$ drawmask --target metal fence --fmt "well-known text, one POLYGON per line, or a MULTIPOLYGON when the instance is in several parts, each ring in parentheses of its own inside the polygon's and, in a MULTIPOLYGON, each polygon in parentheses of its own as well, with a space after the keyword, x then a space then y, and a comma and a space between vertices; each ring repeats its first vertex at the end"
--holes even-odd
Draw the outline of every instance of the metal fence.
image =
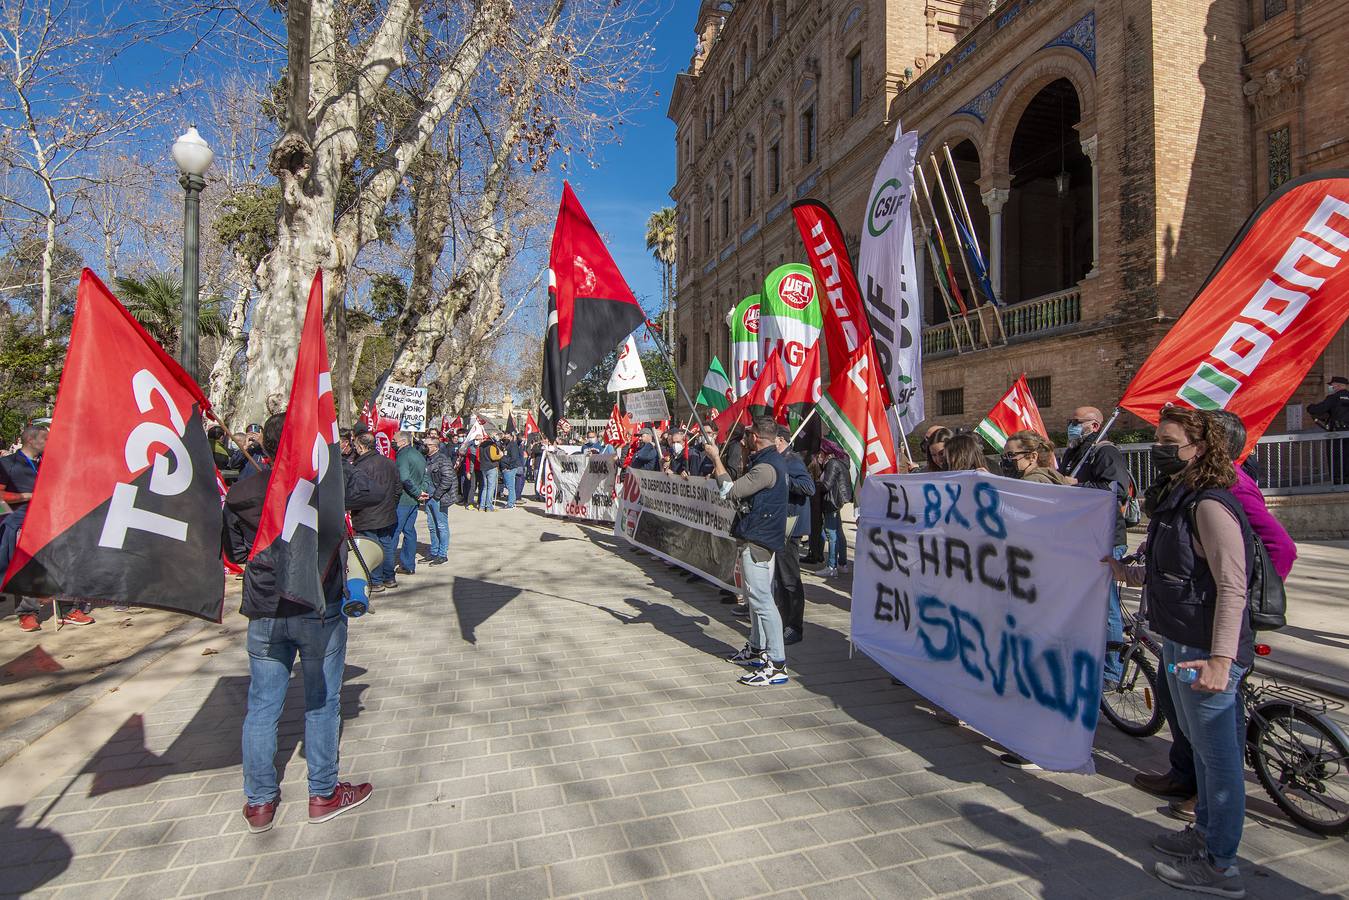
MULTIPOLYGON (((1284 495, 1349 491, 1349 432, 1323 432, 1267 436, 1260 438, 1251 455, 1257 470, 1257 479, 1265 495, 1284 495)), ((1150 459, 1151 444, 1119 444, 1140 495, 1156 477, 1150 459)))

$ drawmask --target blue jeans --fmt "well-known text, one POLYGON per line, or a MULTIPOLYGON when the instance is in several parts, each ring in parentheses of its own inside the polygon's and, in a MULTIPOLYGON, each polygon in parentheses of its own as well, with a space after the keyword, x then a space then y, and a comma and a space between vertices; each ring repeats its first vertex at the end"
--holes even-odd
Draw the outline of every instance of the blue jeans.
MULTIPOLYGON (((1107 642, 1120 643, 1123 639, 1123 622, 1118 585, 1112 576, 1109 580, 1109 593, 1107 615, 1107 642)), ((1119 652, 1107 651, 1104 669, 1104 681, 1120 681, 1122 669, 1119 652)), ((1127 546, 1120 545, 1113 548, 1112 554, 1114 559, 1122 559, 1127 553, 1127 546)))
POLYGON ((361 531, 361 535, 377 541, 380 545, 382 552, 382 561, 380 566, 371 572, 373 582, 382 584, 395 580, 395 557, 397 546, 398 525, 395 523, 379 529, 361 531))
POLYGON ((427 500, 426 507, 429 536, 429 548, 428 552, 431 557, 447 557, 450 537, 447 513, 438 500, 427 500))
MULTIPOLYGON (((762 562, 754 560, 749 544, 741 548, 740 558, 742 578, 747 604, 749 608, 751 629, 749 641, 752 647, 766 649, 771 660, 780 664, 785 663, 786 658, 781 614, 773 598, 772 585, 774 568, 772 555, 762 562)), ((766 551, 760 549, 756 551, 761 555, 766 551)))
POLYGON ((492 510, 498 482, 499 468, 493 467, 483 470, 482 486, 478 506, 479 510, 492 510))
POLYGON ((522 469, 518 468, 501 469, 501 477, 505 484, 507 495, 507 500, 506 509, 514 509, 517 497, 519 496, 519 486, 518 479, 520 478, 522 469))
POLYGON ((840 564, 845 545, 840 511, 824 512, 822 522, 822 529, 826 547, 826 554, 825 563, 827 567, 837 568, 840 564))
POLYGON ((1246 796, 1243 767, 1243 738, 1237 727, 1240 712, 1236 688, 1247 669, 1232 663, 1226 690, 1215 693, 1194 690, 1191 685, 1179 682, 1168 670, 1173 663, 1206 659, 1210 652, 1163 639, 1163 661, 1167 667, 1168 686, 1183 730, 1193 747, 1197 783, 1196 828, 1205 839, 1208 853, 1217 867, 1224 868, 1235 864, 1244 822, 1246 796))
POLYGON ((397 528, 402 539, 398 555, 398 563, 410 573, 415 572, 417 543, 417 531, 416 526, 418 506, 400 504, 397 508, 398 521, 397 528))
POLYGON ((250 680, 242 740, 242 762, 245 795, 249 804, 262 804, 278 798, 280 791, 275 765, 278 726, 296 654, 300 659, 305 702, 304 755, 308 769, 308 786, 310 796, 331 796, 337 782, 341 687, 344 673, 348 623, 337 605, 330 605, 322 616, 317 613, 281 618, 260 618, 248 622, 247 647, 250 665, 250 680))

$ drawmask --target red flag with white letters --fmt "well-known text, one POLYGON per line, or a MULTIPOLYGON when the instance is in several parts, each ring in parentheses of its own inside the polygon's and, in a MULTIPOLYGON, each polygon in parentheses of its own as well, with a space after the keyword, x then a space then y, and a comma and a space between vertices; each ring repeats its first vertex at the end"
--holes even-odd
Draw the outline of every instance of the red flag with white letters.
POLYGON ((1167 403, 1206 410, 1227 409, 1240 416, 1248 433, 1247 454, 1270 424, 1349 315, 1349 181, 1349 171, 1332 171, 1307 175, 1281 186, 1252 214, 1189 307, 1139 369, 1119 405, 1154 423, 1167 403))
POLYGON ((1036 402, 1029 389, 1024 372, 978 426, 976 430, 986 441, 998 451, 1003 451, 1010 435, 1023 430, 1030 430, 1047 438, 1048 434, 1043 422, 1036 402))
POLYGON ((323 577, 337 561, 344 538, 344 487, 337 422, 323 322, 323 290, 321 269, 312 282, 285 422, 274 463, 249 564, 248 578, 260 557, 265 558, 274 574, 276 593, 286 600, 320 610, 324 606, 323 577))
POLYGON ((150 337, 91 271, 84 269, 79 285, 72 330, 46 450, 39 463, 33 499, 18 513, 25 516, 16 547, 3 578, 5 591, 39 597, 56 595, 165 609, 219 622, 223 610, 224 578, 221 560, 221 513, 214 461, 203 427, 204 396, 186 372, 150 337))

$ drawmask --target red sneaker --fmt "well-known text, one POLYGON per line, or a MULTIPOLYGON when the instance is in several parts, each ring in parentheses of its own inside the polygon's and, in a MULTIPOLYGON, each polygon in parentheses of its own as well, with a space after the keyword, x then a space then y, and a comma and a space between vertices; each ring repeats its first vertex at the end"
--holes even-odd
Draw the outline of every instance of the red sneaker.
POLYGON ((82 611, 76 609, 69 612, 61 618, 60 623, 63 625, 90 625, 95 623, 95 619, 82 611))
POLYGON ((41 626, 36 614, 21 614, 18 619, 21 630, 25 632, 34 632, 40 630, 41 626))
POLYGON ((315 824, 327 821, 363 803, 372 794, 373 786, 368 783, 354 785, 344 782, 339 782, 330 797, 321 797, 311 796, 309 802, 309 823, 315 824))
POLYGON ((280 799, 279 796, 273 800, 263 804, 256 805, 244 804, 243 814, 248 824, 249 832, 256 834, 270 830, 273 825, 274 815, 280 799))

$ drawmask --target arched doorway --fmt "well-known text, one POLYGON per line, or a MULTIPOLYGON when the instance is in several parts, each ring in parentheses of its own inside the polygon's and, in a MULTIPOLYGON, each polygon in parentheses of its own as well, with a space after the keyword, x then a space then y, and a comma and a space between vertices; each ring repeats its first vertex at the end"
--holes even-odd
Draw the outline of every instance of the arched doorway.
POLYGON ((1009 158, 1010 194, 1004 214, 1003 299, 1011 304, 1073 287, 1089 273, 1093 264, 1091 162, 1083 151, 1075 125, 1081 120, 1081 103, 1072 82, 1061 78, 1043 87, 1024 110, 1013 135, 1009 158))
MULTIPOLYGON (((989 250, 989 214, 981 200, 978 182, 982 171, 978 149, 972 141, 966 139, 948 147, 959 179, 954 179, 942 144, 920 147, 918 163, 932 195, 932 208, 920 198, 921 211, 929 231, 929 238, 938 263, 944 265, 941 242, 943 238, 956 285, 969 310, 975 307, 975 297, 952 220, 953 215, 964 226, 964 212, 967 208, 985 261, 989 250), (939 167, 941 178, 940 184, 936 174, 939 167)), ((938 279, 945 284, 947 278, 934 267, 931 253, 926 248, 918 247, 924 268, 924 279, 926 322, 933 325, 949 321, 951 317, 943 294, 937 286, 938 279)), ((989 302, 981 294, 979 302, 989 302)))

